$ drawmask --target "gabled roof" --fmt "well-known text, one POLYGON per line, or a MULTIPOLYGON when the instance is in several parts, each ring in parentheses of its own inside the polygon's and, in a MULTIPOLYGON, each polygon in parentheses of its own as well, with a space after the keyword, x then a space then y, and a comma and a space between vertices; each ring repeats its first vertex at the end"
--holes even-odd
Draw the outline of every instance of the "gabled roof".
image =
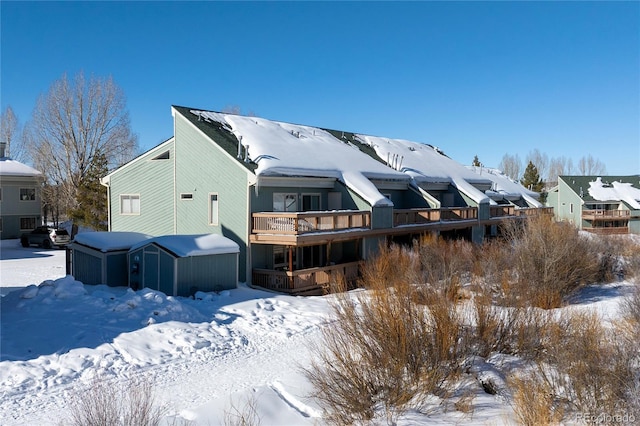
MULTIPOLYGON (((409 176, 391 168, 363 152, 365 148, 336 137, 334 133, 320 128, 274 121, 256 117, 250 117, 199 110, 189 110, 187 114, 191 122, 198 123, 199 128, 207 128, 215 142, 219 143, 215 136, 227 135, 221 146, 232 156, 237 157, 239 141, 248 153, 251 161, 255 166, 254 172, 259 180, 263 177, 277 176, 298 177, 317 177, 334 178, 342 182, 373 206, 393 205, 389 200, 380 193, 371 180, 381 180, 403 182, 408 186, 411 181, 409 176), (235 143, 229 144, 231 136, 235 136, 235 143)), ((180 109, 179 113, 184 114, 184 109, 180 109)), ((236 160, 246 164, 241 158, 236 160)))
POLYGON ((629 205, 632 209, 640 209, 640 175, 620 176, 574 176, 559 176, 571 189, 575 193, 582 198, 583 201, 588 203, 607 202, 618 202, 622 201, 629 205))
POLYGON ((42 173, 39 171, 31 167, 7 157, 2 157, 0 160, 0 175, 3 176, 28 177, 33 177, 38 178, 42 177, 42 173))
POLYGON ((158 246, 173 254, 176 257, 188 257, 221 254, 239 253, 239 245, 230 239, 218 234, 202 234, 200 235, 167 235, 150 238, 132 246, 130 251, 134 251, 149 244, 153 244, 158 246))

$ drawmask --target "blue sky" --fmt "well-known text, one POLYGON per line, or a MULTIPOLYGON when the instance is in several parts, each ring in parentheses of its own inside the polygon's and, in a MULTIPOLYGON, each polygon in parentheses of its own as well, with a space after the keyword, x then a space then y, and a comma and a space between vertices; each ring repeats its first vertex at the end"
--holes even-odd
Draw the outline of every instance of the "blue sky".
POLYGON ((523 161, 535 147, 550 157, 567 156, 575 161, 589 153, 606 164, 608 174, 640 174, 640 2, 178 2, 0 2, 1 25, 1 107, 11 106, 23 125, 29 119, 37 100, 62 73, 113 77, 126 94, 131 124, 145 150, 172 136, 171 104, 219 111, 232 105, 265 118, 434 144, 460 163, 470 164, 475 154, 488 166, 496 166, 505 154, 518 154, 523 161))

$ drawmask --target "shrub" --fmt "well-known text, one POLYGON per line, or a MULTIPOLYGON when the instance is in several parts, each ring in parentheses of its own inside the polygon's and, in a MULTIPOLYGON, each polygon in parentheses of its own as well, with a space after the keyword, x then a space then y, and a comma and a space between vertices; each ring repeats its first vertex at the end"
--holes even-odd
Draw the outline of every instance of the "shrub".
POLYGON ((422 286, 412 284, 406 277, 414 274, 410 257, 402 254, 398 247, 385 249, 365 267, 362 283, 367 291, 336 295, 333 311, 335 321, 329 327, 324 327, 322 347, 318 349, 318 359, 306 373, 315 390, 315 395, 323 406, 327 420, 339 424, 370 421, 380 409, 390 422, 411 403, 417 403, 428 394, 441 392, 446 381, 458 371, 463 358, 461 341, 464 331, 455 311, 455 307, 442 292, 437 292, 425 300, 417 290, 422 286))
POLYGON ((151 382, 145 378, 131 379, 126 383, 114 384, 103 377, 94 376, 88 389, 77 390, 70 406, 70 424, 78 426, 157 426, 166 412, 165 408, 157 405, 151 382))
POLYGON ((562 410, 555 400, 553 390, 548 383, 539 375, 534 372, 526 375, 513 375, 508 378, 507 382, 511 389, 512 397, 512 406, 517 419, 522 424, 526 426, 541 426, 555 424, 559 424, 562 419, 562 410))
POLYGON ((599 267, 598 253, 589 240, 583 236, 570 224, 556 222, 546 216, 532 217, 521 227, 514 225, 505 232, 513 252, 513 264, 517 277, 513 287, 507 297, 507 302, 512 304, 541 307, 547 309, 560 307, 564 299, 584 284, 594 282, 597 278, 599 267))

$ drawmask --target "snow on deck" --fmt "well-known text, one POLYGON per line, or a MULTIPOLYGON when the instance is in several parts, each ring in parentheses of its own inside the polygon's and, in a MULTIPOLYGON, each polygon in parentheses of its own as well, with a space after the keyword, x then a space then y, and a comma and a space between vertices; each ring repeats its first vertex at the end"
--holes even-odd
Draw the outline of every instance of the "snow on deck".
POLYGON ((597 177, 595 182, 589 182, 589 187, 588 192, 591 197, 598 201, 623 201, 625 202, 634 209, 640 209, 640 189, 635 187, 630 183, 626 183, 615 181, 610 185, 605 185, 602 181, 602 177, 597 177))

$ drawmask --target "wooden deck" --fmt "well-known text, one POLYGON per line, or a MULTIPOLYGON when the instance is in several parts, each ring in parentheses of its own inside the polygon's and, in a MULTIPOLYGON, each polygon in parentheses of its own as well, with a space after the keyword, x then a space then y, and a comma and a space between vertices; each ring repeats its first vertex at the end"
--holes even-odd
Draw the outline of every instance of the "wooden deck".
POLYGON ((446 221, 473 220, 478 218, 478 209, 475 207, 462 207, 458 208, 426 209, 398 209, 394 210, 394 226, 427 224, 432 223, 446 221))
POLYGON ((337 279, 339 275, 343 276, 347 282, 354 282, 359 277, 359 267, 361 262, 350 262, 341 264, 322 267, 317 267, 292 271, 281 271, 262 269, 253 269, 252 276, 252 284, 257 286, 276 291, 292 294, 323 294, 327 292, 333 280, 337 279))
POLYGON ((587 232, 599 235, 624 235, 629 233, 629 227, 604 227, 586 228, 586 227, 582 229, 587 232))
POLYGON ((263 233, 298 235, 312 232, 331 231, 362 228, 366 229, 370 228, 371 220, 371 213, 368 211, 359 211, 311 212, 275 212, 253 213, 252 230, 253 234, 263 233))
POLYGON ((583 220, 590 220, 592 221, 597 220, 602 221, 622 219, 622 220, 631 218, 631 211, 627 210, 583 210, 582 215, 583 220))

